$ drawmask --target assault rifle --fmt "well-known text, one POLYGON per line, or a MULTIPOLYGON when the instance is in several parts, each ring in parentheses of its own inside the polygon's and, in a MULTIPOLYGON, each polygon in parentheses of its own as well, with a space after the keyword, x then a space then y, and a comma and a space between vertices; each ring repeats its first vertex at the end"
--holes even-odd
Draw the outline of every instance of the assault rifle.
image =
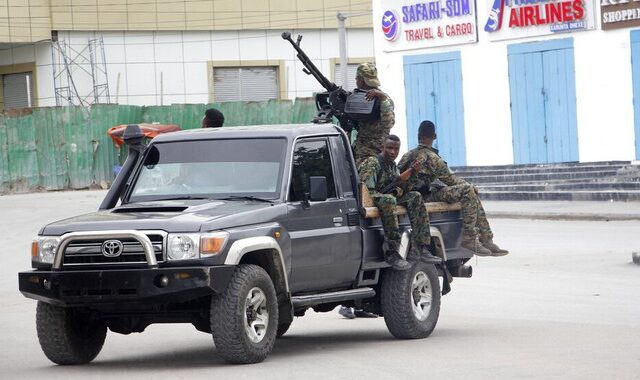
POLYGON ((423 165, 423 162, 421 160, 417 160, 416 162, 404 171, 390 183, 381 189, 380 193, 384 194, 388 194, 393 192, 396 187, 407 181, 415 169, 414 168, 415 163, 418 163, 419 165, 423 165))
POLYGON ((358 130, 358 120, 367 120, 379 117, 379 102, 376 98, 372 101, 367 101, 364 96, 365 92, 357 91, 351 93, 338 86, 325 77, 300 47, 302 35, 298 35, 297 40, 293 40, 290 32, 285 31, 281 35, 283 39, 288 40, 297 52, 297 57, 304 66, 303 72, 314 77, 327 91, 315 95, 316 106, 318 111, 312 122, 317 123, 327 123, 332 122, 332 118, 336 117, 341 127, 348 133, 353 129, 358 130))

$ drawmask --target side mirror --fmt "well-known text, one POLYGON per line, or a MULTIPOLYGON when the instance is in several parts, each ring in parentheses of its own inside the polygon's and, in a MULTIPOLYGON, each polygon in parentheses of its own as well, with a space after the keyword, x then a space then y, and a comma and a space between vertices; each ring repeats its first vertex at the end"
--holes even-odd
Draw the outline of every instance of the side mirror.
POLYGON ((327 198, 327 181, 326 177, 322 176, 310 176, 309 179, 309 197, 310 201, 325 201, 327 198))

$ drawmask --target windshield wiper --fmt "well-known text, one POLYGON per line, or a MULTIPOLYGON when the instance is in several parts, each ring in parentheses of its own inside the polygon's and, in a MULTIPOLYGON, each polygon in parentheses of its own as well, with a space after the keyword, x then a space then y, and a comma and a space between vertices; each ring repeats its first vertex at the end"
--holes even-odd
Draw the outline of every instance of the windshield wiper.
POLYGON ((217 198, 215 199, 220 200, 248 200, 264 202, 269 203, 274 203, 274 201, 269 199, 262 198, 253 196, 227 196, 229 197, 217 198))

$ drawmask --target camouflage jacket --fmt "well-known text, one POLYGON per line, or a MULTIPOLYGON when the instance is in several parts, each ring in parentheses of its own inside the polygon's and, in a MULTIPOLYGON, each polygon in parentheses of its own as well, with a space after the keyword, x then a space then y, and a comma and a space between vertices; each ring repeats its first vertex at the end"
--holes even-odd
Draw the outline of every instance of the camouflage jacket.
POLYGON ((467 182, 453 174, 446 162, 439 155, 437 149, 421 144, 404 154, 398 165, 399 170, 404 171, 413 164, 417 159, 423 163, 420 172, 412 174, 408 181, 407 188, 414 189, 429 185, 437 179, 449 186, 467 184, 467 182))
POLYGON ((388 161, 383 158, 381 154, 377 157, 369 157, 360 165, 359 170, 360 181, 364 183, 367 187, 371 196, 378 196, 382 195, 379 191, 393 181, 400 173, 394 161, 388 161))

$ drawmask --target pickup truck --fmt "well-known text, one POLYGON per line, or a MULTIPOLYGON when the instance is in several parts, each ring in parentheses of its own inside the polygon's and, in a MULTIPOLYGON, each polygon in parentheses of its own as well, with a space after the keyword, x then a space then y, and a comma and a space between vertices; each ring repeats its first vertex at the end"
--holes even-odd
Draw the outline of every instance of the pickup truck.
MULTIPOLYGON (((27 297, 37 300, 36 327, 41 349, 52 362, 63 365, 89 363, 100 353, 108 330, 123 334, 143 331, 152 323, 192 323, 197 330, 212 334, 217 353, 230 363, 253 363, 263 361, 272 350, 276 339, 285 333, 294 319, 309 310, 328 313, 340 305, 356 307, 383 317, 391 334, 400 339, 425 338, 434 330, 438 319, 442 294, 448 291, 453 277, 470 277, 473 269, 465 264, 473 255, 460 247, 461 221, 459 204, 428 203, 433 241, 429 249, 438 260, 413 262, 411 270, 395 271, 383 260, 382 246, 383 234, 378 212, 359 183, 349 139, 342 129, 332 124, 318 124, 239 127, 182 131, 158 136, 146 145, 137 125, 128 126, 123 136, 129 147, 129 156, 97 211, 43 226, 31 247, 32 270, 19 273, 19 290, 27 297)), ((402 206, 397 211, 403 231, 401 254, 405 258, 409 248, 410 224, 402 206)))

